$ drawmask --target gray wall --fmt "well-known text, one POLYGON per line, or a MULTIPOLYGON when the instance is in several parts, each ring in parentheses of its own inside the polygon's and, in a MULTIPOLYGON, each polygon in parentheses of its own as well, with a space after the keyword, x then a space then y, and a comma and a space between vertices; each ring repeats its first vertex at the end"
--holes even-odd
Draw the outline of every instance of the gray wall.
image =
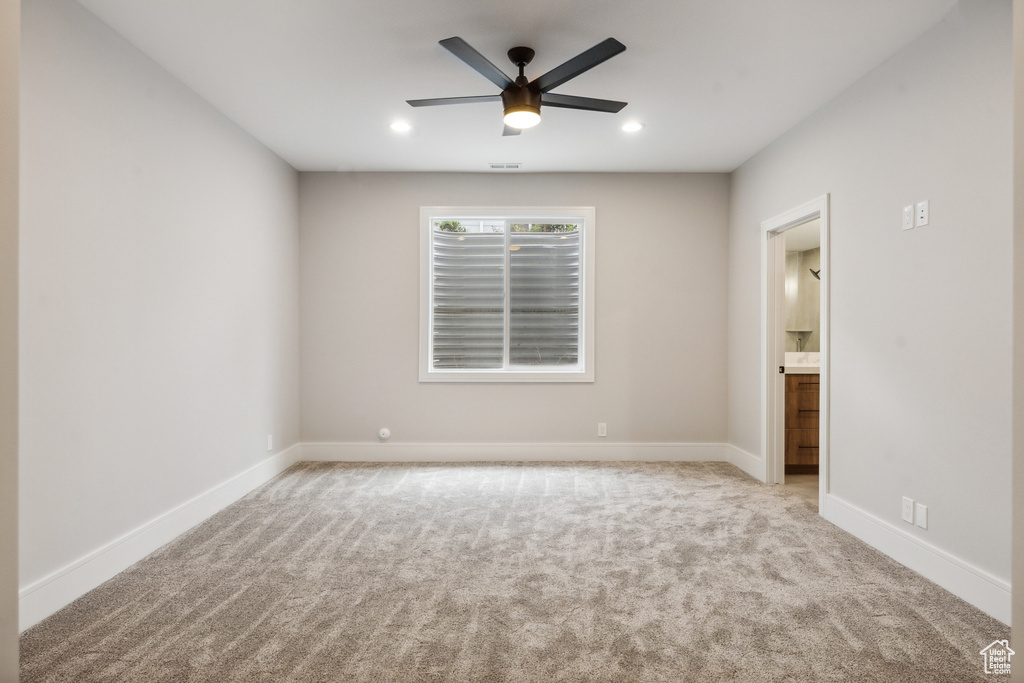
POLYGON ((279 449, 298 440, 297 245, 297 173, 71 0, 33 0, 23 5, 22 51, 20 508, 22 588, 47 577, 267 458, 266 435, 273 433, 279 449))
POLYGON ((831 197, 831 446, 832 494, 878 521, 1002 581, 1009 581, 1011 410, 1012 177, 1011 24, 1009 0, 965 1, 940 24, 742 166, 734 173, 730 236, 729 442, 754 454, 760 451, 761 404, 760 373, 761 222, 829 192, 831 197), (904 494, 930 507, 930 528, 926 531, 900 521, 900 499, 904 494), (905 232, 900 229, 902 206, 930 199, 931 225, 905 232))
POLYGON ((724 175, 664 174, 305 174, 300 175, 302 400, 302 438, 308 442, 375 442, 378 427, 390 427, 394 442, 578 443, 596 441, 596 422, 608 423, 608 442, 723 442, 726 435, 726 257, 729 179, 724 175), (442 385, 418 383, 419 285, 419 207, 423 205, 503 206, 514 205, 596 206, 596 380, 593 384, 442 385))
POLYGON ((0 5, 0 683, 15 683, 18 679, 18 636, 17 459, 17 435, 18 393, 17 344, 18 325, 17 312, 18 244, 19 81, 20 3, 16 0, 1 0, 0 5))

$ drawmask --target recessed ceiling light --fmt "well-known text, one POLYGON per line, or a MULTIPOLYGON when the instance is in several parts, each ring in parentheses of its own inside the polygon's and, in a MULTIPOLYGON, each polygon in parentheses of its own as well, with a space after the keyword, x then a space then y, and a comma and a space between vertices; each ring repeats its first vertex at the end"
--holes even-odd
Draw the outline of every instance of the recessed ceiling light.
POLYGON ((631 133, 640 131, 645 127, 643 123, 634 121, 624 123, 621 128, 622 131, 631 133))
POLYGON ((408 122, 402 121, 394 121, 389 126, 392 131, 400 133, 406 133, 412 131, 412 126, 408 122))

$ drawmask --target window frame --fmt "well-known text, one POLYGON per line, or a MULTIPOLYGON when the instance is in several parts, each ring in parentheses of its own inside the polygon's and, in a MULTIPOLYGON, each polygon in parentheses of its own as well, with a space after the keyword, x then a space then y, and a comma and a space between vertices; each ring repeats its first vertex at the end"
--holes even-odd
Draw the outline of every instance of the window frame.
MULTIPOLYGON (((419 382, 451 383, 594 383, 594 328, 596 207, 532 206, 493 207, 466 206, 420 206, 420 315, 419 382), (555 222, 571 220, 580 224, 580 277, 579 290, 580 340, 577 365, 572 366, 554 366, 548 369, 506 367, 502 369, 436 369, 432 367, 433 317, 433 248, 432 221, 451 218, 499 218, 513 222, 555 222)), ((508 313, 508 292, 506 292, 506 317, 508 313)), ((506 327, 504 335, 510 334, 506 327)))

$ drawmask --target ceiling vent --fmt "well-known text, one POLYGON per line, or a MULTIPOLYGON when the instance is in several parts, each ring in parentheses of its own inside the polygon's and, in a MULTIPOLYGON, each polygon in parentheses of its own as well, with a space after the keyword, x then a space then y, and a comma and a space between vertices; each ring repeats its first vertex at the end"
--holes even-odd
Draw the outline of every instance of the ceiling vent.
POLYGON ((490 163, 489 166, 492 170, 509 169, 517 169, 521 167, 521 163, 490 163))

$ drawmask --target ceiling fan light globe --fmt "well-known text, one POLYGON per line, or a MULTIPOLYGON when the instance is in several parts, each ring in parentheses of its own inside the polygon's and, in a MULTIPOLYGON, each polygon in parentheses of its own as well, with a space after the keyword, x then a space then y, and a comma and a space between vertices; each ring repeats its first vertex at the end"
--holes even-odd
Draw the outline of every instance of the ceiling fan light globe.
POLYGON ((531 128, 539 124, 541 119, 539 109, 525 105, 511 107, 504 110, 504 123, 512 128, 523 129, 531 128))

